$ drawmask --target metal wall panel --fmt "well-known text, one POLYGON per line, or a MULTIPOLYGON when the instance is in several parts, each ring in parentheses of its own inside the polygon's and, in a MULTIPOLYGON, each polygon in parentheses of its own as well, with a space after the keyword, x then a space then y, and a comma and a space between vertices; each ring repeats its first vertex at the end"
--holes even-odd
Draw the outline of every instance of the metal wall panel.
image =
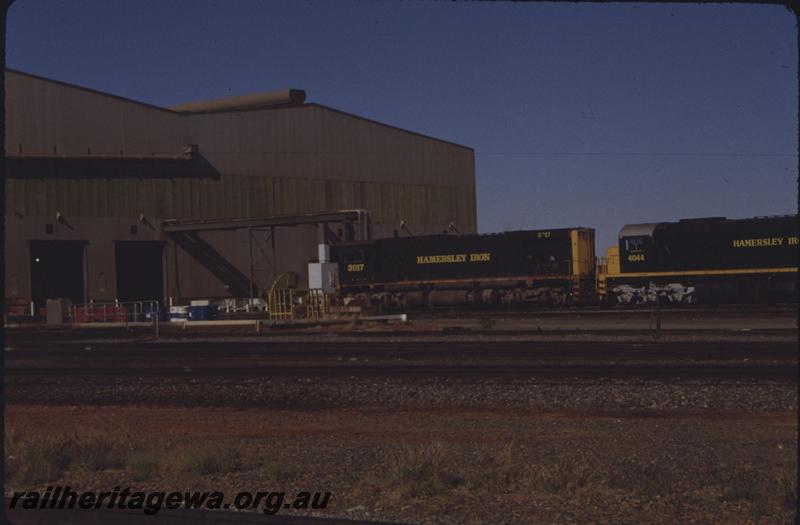
MULTIPOLYGON (((157 227, 162 218, 194 219, 276 215, 360 208, 372 211, 374 236, 391 235, 404 220, 415 234, 439 232, 452 221, 464 233, 476 231, 474 152, 467 148, 388 126, 316 104, 269 110, 184 115, 91 90, 6 70, 6 149, 9 155, 72 155, 177 156, 186 144, 198 144, 201 159, 210 164, 217 176, 138 176, 127 167, 101 176, 73 173, 67 177, 50 178, 50 171, 6 178, 6 212, 17 229, 6 237, 7 263, 6 286, 21 295, 30 294, 27 240, 52 238, 43 231, 60 211, 75 228, 74 232, 58 225, 56 237, 88 238, 91 270, 87 277, 90 296, 100 299, 114 298, 113 240, 131 240, 129 229, 143 213, 155 229, 140 227, 140 237, 166 240, 157 227)), ((225 295, 220 283, 188 255, 168 242, 165 293, 188 297, 225 295)), ((279 268, 305 274, 305 262, 316 254, 316 232, 313 227, 278 230, 279 268)), ((248 248, 241 240, 242 233, 210 234, 209 241, 244 273, 249 273, 248 248)))
POLYGON ((460 185, 474 185, 474 153, 471 149, 386 126, 315 104, 303 106, 243 112, 185 115, 188 139, 200 145, 202 153, 223 173, 294 178, 317 178, 365 181, 387 181, 455 186, 460 185))
POLYGON ((134 154, 179 154, 184 143, 182 118, 178 114, 146 105, 29 75, 6 70, 6 151, 10 155, 21 153, 25 155, 80 154, 107 155, 134 154))

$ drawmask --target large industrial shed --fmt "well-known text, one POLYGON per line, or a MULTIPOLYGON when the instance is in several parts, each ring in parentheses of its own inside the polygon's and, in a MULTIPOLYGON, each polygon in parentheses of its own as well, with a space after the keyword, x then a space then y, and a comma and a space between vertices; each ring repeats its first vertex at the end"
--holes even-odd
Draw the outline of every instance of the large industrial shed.
POLYGON ((431 233, 454 227, 462 233, 476 232, 474 152, 471 148, 383 124, 305 100, 305 92, 297 90, 256 94, 163 108, 13 70, 5 70, 6 101, 5 260, 6 306, 19 308, 33 301, 40 308, 48 297, 67 297, 75 303, 94 301, 239 297, 262 294, 276 276, 290 270, 305 279, 306 264, 316 256, 318 241, 339 242, 343 239, 431 233))

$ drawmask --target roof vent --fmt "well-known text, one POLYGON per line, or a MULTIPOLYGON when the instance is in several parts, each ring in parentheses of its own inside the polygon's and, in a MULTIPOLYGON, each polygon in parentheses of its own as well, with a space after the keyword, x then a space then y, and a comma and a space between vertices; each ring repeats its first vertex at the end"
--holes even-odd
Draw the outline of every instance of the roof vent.
POLYGON ((304 103, 306 96, 305 91, 296 89, 287 89, 279 91, 258 93, 203 101, 191 102, 170 107, 171 110, 181 113, 199 113, 253 110, 292 105, 300 105, 304 103))

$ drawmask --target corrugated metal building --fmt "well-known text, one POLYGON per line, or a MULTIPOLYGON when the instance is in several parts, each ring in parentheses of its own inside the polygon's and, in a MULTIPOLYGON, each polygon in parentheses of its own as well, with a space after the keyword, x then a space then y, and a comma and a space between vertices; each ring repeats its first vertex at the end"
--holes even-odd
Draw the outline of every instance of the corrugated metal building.
POLYGON ((305 93, 296 90, 162 108, 12 70, 6 70, 6 207, 6 303, 21 304, 54 296, 69 296, 74 302, 140 299, 157 293, 159 298, 223 297, 248 294, 226 280, 208 259, 192 253, 191 242, 206 244, 225 259, 232 272, 250 276, 261 291, 278 272, 293 271, 305 276, 305 264, 316 255, 320 227, 311 225, 249 231, 245 229, 200 232, 188 245, 165 233, 163 225, 175 221, 268 217, 353 209, 370 211, 372 237, 390 236, 403 222, 413 234, 440 232, 453 222, 461 232, 476 232, 474 151, 470 148, 389 126, 314 103, 304 103, 305 93))

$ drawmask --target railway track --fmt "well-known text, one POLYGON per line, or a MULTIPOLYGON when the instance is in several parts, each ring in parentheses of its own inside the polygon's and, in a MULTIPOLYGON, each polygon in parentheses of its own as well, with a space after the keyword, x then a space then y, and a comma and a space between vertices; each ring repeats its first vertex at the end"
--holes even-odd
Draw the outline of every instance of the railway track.
POLYGON ((434 342, 352 343, 311 344, 307 343, 189 342, 111 343, 86 345, 71 343, 18 348, 5 353, 6 377, 57 377, 112 376, 133 377, 180 376, 229 377, 362 377, 397 376, 466 378, 507 376, 576 377, 721 377, 788 380, 797 379, 797 345, 793 342, 682 343, 678 345, 666 342, 632 343, 588 342, 520 342, 503 344, 480 342, 441 343, 434 342))
MULTIPOLYGON (((717 378, 773 380, 788 381, 797 379, 798 369, 797 364, 678 364, 663 363, 659 364, 594 364, 590 365, 572 364, 436 365, 344 365, 338 366, 290 365, 211 367, 167 367, 90 367, 69 370, 71 377, 96 376, 160 377, 164 376, 263 377, 274 378, 297 377, 405 377, 473 378, 484 377, 548 377, 595 378, 599 377, 682 378, 717 378)), ((64 367, 17 367, 6 370, 7 376, 50 376, 63 377, 66 373, 64 367)))
POLYGON ((11 342, 5 353, 6 367, 22 359, 56 359, 68 366, 76 361, 96 361, 100 359, 130 360, 140 358, 161 360, 172 357, 221 358, 226 360, 283 358, 326 359, 342 357, 419 358, 448 358, 477 357, 498 358, 528 356, 543 359, 599 358, 612 359, 785 359, 798 358, 798 343, 792 340, 772 341, 688 341, 679 343, 667 341, 625 342, 599 341, 370 341, 349 342, 332 340, 293 342, 230 339, 226 341, 206 340, 137 341, 43 342, 11 342))
MULTIPOLYGON (((434 319, 445 318, 449 319, 462 317, 495 316, 522 317, 573 315, 647 315, 653 313, 654 305, 626 306, 619 306, 596 306, 552 308, 536 307, 524 308, 460 309, 444 308, 413 311, 413 316, 417 318, 429 318, 434 319)), ((677 306, 666 305, 662 306, 662 315, 744 315, 784 313, 797 313, 799 304, 785 304, 773 305, 736 304, 720 305, 695 305, 688 307, 683 305, 677 306)))
MULTIPOLYGON (((434 330, 410 330, 330 331, 309 333, 307 329, 280 329, 258 337, 266 343, 274 336, 282 336, 291 335, 324 338, 345 337, 359 339, 400 338, 404 339, 423 338, 445 338, 457 335, 478 336, 497 339, 526 336, 531 337, 600 336, 624 336, 630 338, 652 338, 655 332, 652 328, 633 329, 623 328, 600 328, 578 329, 565 328, 523 329, 477 329, 470 327, 455 326, 434 330)), ((94 342, 103 338, 142 342, 156 341, 151 337, 142 337, 151 330, 143 329, 127 332, 120 328, 112 329, 93 328, 89 329, 71 331, 67 334, 55 332, 9 334, 6 345, 11 347, 32 346, 46 341, 59 345, 67 339, 72 343, 94 342)), ((778 337, 797 337, 798 328, 729 328, 721 329, 671 328, 667 327, 662 330, 662 336, 689 337, 700 335, 706 336, 727 337, 738 335, 758 335, 778 337)), ((184 331, 178 330, 171 332, 163 330, 160 340, 171 342, 186 340, 223 339, 237 335, 247 337, 252 336, 252 329, 238 332, 220 332, 213 329, 193 329, 184 331)), ((328 344, 329 340, 319 343, 328 344)))

